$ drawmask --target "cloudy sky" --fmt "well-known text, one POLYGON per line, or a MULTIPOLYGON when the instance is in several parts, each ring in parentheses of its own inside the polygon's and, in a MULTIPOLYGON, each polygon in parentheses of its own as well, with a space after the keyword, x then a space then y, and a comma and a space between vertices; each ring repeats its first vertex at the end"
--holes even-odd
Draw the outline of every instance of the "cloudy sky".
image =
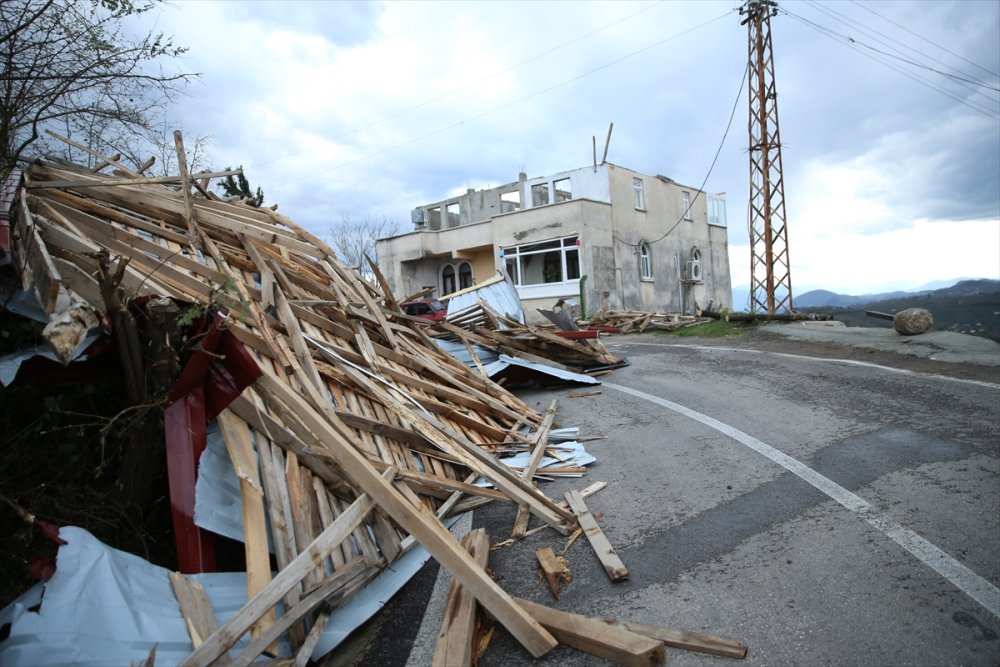
MULTIPOLYGON (((389 217, 408 230, 410 208, 465 191, 515 181, 520 170, 537 177, 590 164, 594 135, 600 152, 610 123, 614 123, 608 161, 646 173, 667 175, 684 184, 727 193, 733 286, 749 283, 747 101, 741 87, 747 62, 747 35, 734 1, 549 2, 225 2, 176 0, 156 15, 157 27, 191 49, 181 65, 202 75, 171 113, 187 135, 211 136, 214 168, 242 164, 252 184, 262 186, 267 202, 321 236, 341 218, 389 217)), ((796 293, 819 287, 854 293, 915 288, 935 279, 1000 276, 1000 2, 786 1, 772 23, 793 284, 796 293)))

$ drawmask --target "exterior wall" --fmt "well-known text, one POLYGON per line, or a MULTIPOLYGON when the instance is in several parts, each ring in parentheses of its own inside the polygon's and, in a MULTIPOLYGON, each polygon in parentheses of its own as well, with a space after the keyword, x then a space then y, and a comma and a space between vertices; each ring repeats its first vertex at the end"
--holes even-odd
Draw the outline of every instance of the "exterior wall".
POLYGON ((503 261, 500 250, 577 235, 581 278, 518 288, 529 321, 542 321, 535 308, 549 308, 560 298, 580 299, 580 282, 584 287, 584 309, 590 313, 600 308, 692 313, 695 307, 731 308, 731 299, 726 227, 708 224, 707 195, 663 177, 645 175, 609 163, 529 179, 522 173, 516 182, 414 208, 415 232, 377 241, 380 266, 395 294, 403 296, 430 285, 441 287, 441 268, 449 263, 457 267, 461 261, 470 261, 476 282, 492 276, 503 261), (641 276, 640 246, 648 243, 651 277, 641 276), (700 281, 689 275, 692 260, 700 255, 700 281), (634 178, 642 180, 642 206, 636 207, 634 178), (519 204, 503 200, 504 193, 519 192, 519 204), (458 204, 459 215, 445 216, 448 204, 458 204), (685 217, 684 192, 691 202, 690 215, 685 217), (436 209, 442 214, 435 218, 429 214, 436 209))
POLYGON ((695 307, 706 307, 711 300, 718 307, 730 307, 731 298, 726 229, 708 225, 705 195, 698 196, 698 190, 681 185, 661 176, 652 177, 613 165, 610 178, 614 215, 615 243, 615 265, 619 270, 620 301, 625 309, 693 313, 695 307), (640 248, 644 241, 650 250, 651 278, 641 277, 640 248), (694 281, 687 275, 693 255, 700 255, 701 281, 694 281), (634 178, 642 181, 643 205, 641 209, 635 206, 634 178), (684 192, 691 202, 690 210, 685 218, 684 192))

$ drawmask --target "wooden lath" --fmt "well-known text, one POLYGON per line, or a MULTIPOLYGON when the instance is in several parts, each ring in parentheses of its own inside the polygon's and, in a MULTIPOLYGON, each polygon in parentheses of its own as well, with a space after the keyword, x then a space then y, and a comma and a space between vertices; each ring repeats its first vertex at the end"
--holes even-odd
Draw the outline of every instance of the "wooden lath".
POLYGON ((223 436, 241 479, 252 614, 240 616, 242 625, 221 627, 201 644, 196 658, 219 654, 246 632, 253 631, 253 648, 266 648, 282 633, 297 651, 308 649, 315 636, 307 629, 324 618, 315 591, 324 590, 320 603, 346 599, 417 541, 425 546, 534 654, 541 655, 554 645, 553 638, 474 565, 442 525, 439 516, 491 500, 513 500, 565 535, 575 521, 572 513, 495 459, 486 447, 523 428, 538 430, 543 416, 494 383, 444 353, 376 287, 342 265, 328 246, 276 212, 206 198, 202 190, 140 180, 136 175, 117 180, 81 168, 37 162, 26 170, 33 189, 21 191, 26 204, 19 248, 49 254, 56 270, 29 263, 24 275, 34 283, 58 272, 60 283, 95 301, 101 297, 92 280, 99 266, 94 250, 128 262, 121 285, 127 299, 145 292, 228 312, 228 329, 252 351, 265 375, 222 414, 223 436), (353 517, 348 538, 324 546, 322 563, 302 566, 305 550, 345 517, 366 493, 373 506, 353 517), (268 517, 279 573, 269 584, 263 515, 268 517), (277 600, 297 615, 278 622, 269 612, 277 600), (470 486, 478 476, 493 482, 494 490, 470 486), (392 471, 394 484, 381 476, 392 471))

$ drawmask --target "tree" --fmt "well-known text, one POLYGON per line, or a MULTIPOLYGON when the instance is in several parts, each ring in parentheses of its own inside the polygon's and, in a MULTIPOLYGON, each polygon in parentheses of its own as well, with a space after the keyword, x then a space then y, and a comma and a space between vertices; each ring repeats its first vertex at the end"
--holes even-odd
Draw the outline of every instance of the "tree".
MULTIPOLYGON (((150 130, 152 122, 197 74, 164 70, 165 63, 186 52, 161 33, 130 34, 124 23, 157 7, 156 0, 3 0, 0 4, 0 174, 7 172, 30 146, 38 153, 50 144, 41 131, 49 125, 79 135, 83 142, 100 151, 126 135, 150 130)), ((89 164, 90 157, 78 161, 89 164)))
POLYGON ((357 267, 362 276, 371 277, 371 272, 365 260, 365 254, 377 262, 376 240, 397 234, 400 229, 397 221, 388 219, 384 214, 381 218, 367 215, 361 222, 353 222, 348 215, 342 215, 341 222, 330 227, 330 243, 343 263, 357 267))
MULTIPOLYGON (((242 172, 234 176, 233 175, 227 176, 216 185, 227 197, 237 197, 246 201, 250 205, 258 208, 262 205, 264 198, 261 188, 258 186, 255 192, 251 191, 250 184, 242 172)), ((227 167, 225 171, 230 171, 232 167, 227 167)), ((239 169, 242 170, 242 164, 239 169)))

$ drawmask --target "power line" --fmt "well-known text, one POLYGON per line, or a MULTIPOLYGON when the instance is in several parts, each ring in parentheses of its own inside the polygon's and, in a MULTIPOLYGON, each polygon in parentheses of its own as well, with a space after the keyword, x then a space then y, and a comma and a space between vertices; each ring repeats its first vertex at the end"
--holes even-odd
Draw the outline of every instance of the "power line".
POLYGON ((987 69, 976 63, 932 41, 896 22, 889 18, 882 15, 870 8, 863 5, 856 0, 851 0, 854 4, 903 30, 928 43, 934 46, 995 77, 1000 78, 1000 74, 987 69))
MULTIPOLYGON (((423 101, 360 127, 348 131, 332 138, 322 140, 328 143, 332 143, 419 109, 496 78, 541 59, 562 49, 629 20, 663 3, 666 0, 658 0, 643 8, 618 20, 591 31, 494 73, 475 80, 437 96, 423 101)), ((257 167, 269 164, 313 150, 313 146, 249 166, 257 167)))
POLYGON ((700 29, 724 18, 737 10, 733 9, 719 16, 641 48, 570 78, 491 109, 416 137, 349 161, 322 170, 314 170, 303 176, 270 186, 271 190, 350 166, 451 130, 473 121, 480 119, 570 84, 685 35, 700 29))
POLYGON ((948 97, 955 101, 996 120, 1000 120, 1000 115, 991 109, 986 109, 945 89, 938 87, 926 80, 905 71, 872 55, 868 51, 860 49, 858 42, 847 36, 820 25, 785 9, 779 10, 786 15, 831 38, 842 42, 859 53, 899 73, 908 78, 948 97))
MULTIPOLYGON (((954 80, 971 84, 980 87, 1000 92, 1000 88, 995 87, 927 54, 920 51, 888 35, 882 35, 877 31, 861 23, 830 7, 825 6, 817 0, 807 0, 807 2, 824 13, 847 26, 866 32, 873 41, 880 43, 899 54, 898 56, 860 42, 856 42, 862 46, 887 56, 936 73, 954 80), (924 64, 903 57, 903 52, 887 43, 885 40, 892 42, 917 55, 937 63, 962 75, 960 76, 941 71, 924 64)), ((982 94, 978 89, 967 86, 962 86, 978 94, 982 94)))
MULTIPOLYGON (((679 219, 660 237, 652 241, 645 242, 651 245, 664 239, 682 222, 688 219, 689 212, 704 191, 705 186, 713 171, 732 125, 733 119, 747 79, 750 65, 749 61, 742 75, 740 87, 736 96, 726 128, 707 172, 698 189, 679 219)), ((639 247, 640 243, 633 244, 613 236, 616 241, 631 247, 639 247)))

